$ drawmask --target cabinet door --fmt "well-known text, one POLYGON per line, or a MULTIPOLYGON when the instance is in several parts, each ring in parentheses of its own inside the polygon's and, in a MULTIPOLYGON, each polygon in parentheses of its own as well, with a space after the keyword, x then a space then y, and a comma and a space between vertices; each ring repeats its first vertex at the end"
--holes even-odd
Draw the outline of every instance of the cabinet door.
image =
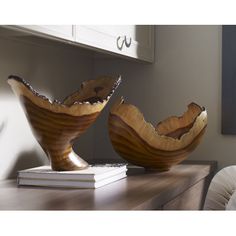
POLYGON ((152 62, 154 57, 154 26, 146 25, 126 25, 118 26, 120 25, 112 26, 89 25, 87 26, 77 25, 76 30, 75 37, 77 42, 86 46, 94 47, 99 50, 103 50, 145 61, 152 62))
POLYGON ((57 37, 58 38, 74 41, 74 37, 73 26, 71 25, 20 25, 19 27, 22 29, 30 30, 30 31, 38 33, 57 37))

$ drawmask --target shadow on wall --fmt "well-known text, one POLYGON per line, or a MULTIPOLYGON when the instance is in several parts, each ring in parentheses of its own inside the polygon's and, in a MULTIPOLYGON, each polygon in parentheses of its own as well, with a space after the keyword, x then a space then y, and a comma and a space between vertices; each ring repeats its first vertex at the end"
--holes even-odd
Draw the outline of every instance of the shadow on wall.
MULTIPOLYGON (((26 79, 29 84, 41 94, 48 96, 52 99, 62 100, 66 96, 79 88, 82 81, 92 78, 92 74, 93 62, 89 54, 83 50, 71 48, 63 44, 54 46, 47 42, 41 44, 24 42, 9 38, 3 38, 0 31, 0 63, 1 67, 0 74, 0 147, 1 151, 0 162, 0 179, 5 179, 7 176, 12 177, 16 175, 16 171, 25 168, 29 168, 42 164, 40 157, 44 160, 47 160, 44 154, 31 131, 28 123, 18 98, 14 95, 7 82, 8 75, 14 74, 26 79)), ((78 150, 82 155, 91 159, 93 154, 91 146, 93 133, 91 129, 90 130, 80 142, 78 150)))
POLYGON ((18 171, 22 170, 39 166, 44 165, 45 165, 45 161, 41 158, 40 154, 35 150, 30 150, 32 151, 25 151, 19 154, 19 155, 15 160, 14 164, 12 168, 9 172, 7 178, 16 178, 17 174, 18 171))
POLYGON ((0 138, 1 136, 2 135, 7 124, 7 122, 5 119, 4 122, 3 120, 1 124, 0 122, 0 138))

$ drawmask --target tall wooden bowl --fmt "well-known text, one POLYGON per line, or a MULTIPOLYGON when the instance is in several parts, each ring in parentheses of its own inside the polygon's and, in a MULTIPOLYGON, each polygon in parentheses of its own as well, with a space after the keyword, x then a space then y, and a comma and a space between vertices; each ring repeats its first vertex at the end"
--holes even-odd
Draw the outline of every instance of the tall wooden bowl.
POLYGON ((114 104, 110 111, 108 122, 110 139, 114 149, 119 155, 132 164, 160 171, 165 171, 169 170, 171 166, 175 165, 186 159, 189 154, 197 147, 205 131, 207 124, 207 113, 204 107, 201 107, 194 103, 188 104, 188 110, 180 117, 175 116, 168 118, 161 122, 154 128, 151 124, 146 122, 141 112, 133 105, 124 103, 123 97, 119 101, 114 104))
POLYGON ((55 100, 51 101, 44 96, 40 95, 23 79, 14 75, 8 77, 8 82, 15 93, 19 98, 23 106, 27 118, 30 124, 35 137, 50 160, 52 169, 58 171, 65 171, 83 169, 87 167, 88 163, 81 158, 73 151, 72 146, 74 142, 96 119, 109 100, 111 96, 121 81, 121 78, 101 77, 95 80, 91 80, 83 82, 80 90, 70 95, 61 103, 55 100))

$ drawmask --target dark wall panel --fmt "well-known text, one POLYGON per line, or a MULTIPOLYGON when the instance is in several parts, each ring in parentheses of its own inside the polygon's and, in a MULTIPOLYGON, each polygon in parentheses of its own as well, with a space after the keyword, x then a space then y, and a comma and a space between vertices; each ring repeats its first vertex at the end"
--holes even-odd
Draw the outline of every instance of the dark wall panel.
POLYGON ((236 134, 236 26, 223 26, 222 37, 222 134, 236 134))

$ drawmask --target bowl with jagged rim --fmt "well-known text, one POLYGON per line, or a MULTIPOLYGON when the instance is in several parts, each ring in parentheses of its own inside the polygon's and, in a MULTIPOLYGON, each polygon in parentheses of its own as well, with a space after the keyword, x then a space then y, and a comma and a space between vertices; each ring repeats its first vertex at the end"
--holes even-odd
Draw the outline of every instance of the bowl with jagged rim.
POLYGON ((172 116, 158 123, 155 128, 151 123, 145 121, 144 116, 136 106, 126 103, 122 97, 114 104, 110 110, 108 122, 109 136, 114 150, 124 159, 130 163, 149 169, 161 171, 168 171, 172 166, 184 161, 199 144, 203 136, 207 126, 207 114, 206 109, 193 102, 189 104, 186 112, 181 117, 172 116))
POLYGON ((83 82, 79 90, 66 97, 62 102, 56 100, 52 101, 45 96, 38 93, 23 79, 14 75, 8 77, 8 82, 12 89, 19 99, 23 107, 25 113, 34 135, 49 159, 53 170, 60 171, 68 171, 88 168, 88 163, 79 156, 72 148, 74 141, 80 137, 95 121, 122 80, 119 76, 115 78, 108 76, 101 76, 96 79, 83 82))

